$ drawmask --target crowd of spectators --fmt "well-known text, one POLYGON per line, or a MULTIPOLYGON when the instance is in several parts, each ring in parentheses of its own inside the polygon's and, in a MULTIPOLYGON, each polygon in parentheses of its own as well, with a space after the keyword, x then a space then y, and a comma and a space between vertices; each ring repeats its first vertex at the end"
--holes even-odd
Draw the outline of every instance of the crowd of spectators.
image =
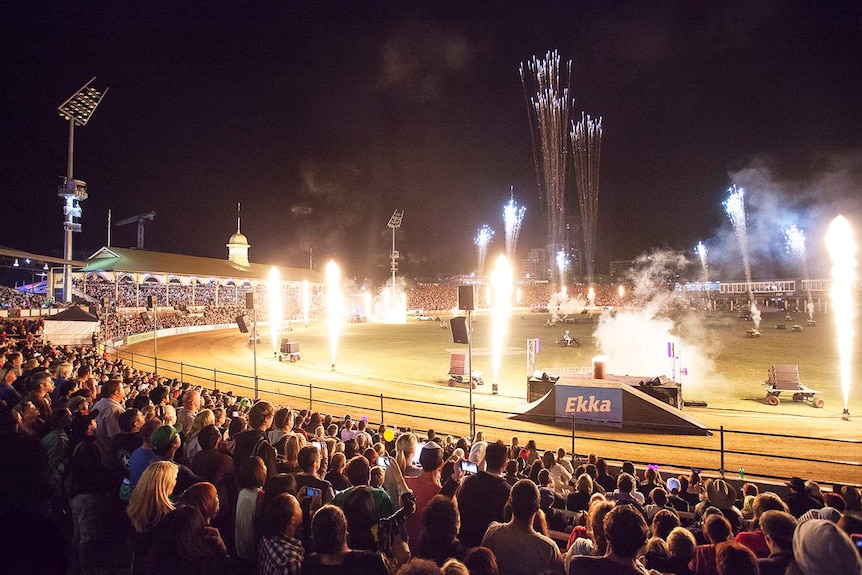
POLYGON ((0 378, 0 523, 19 526, 7 536, 25 546, 55 531, 66 537, 33 561, 44 574, 48 565, 67 565, 69 573, 221 574, 369 573, 568 574, 617 573, 862 575, 862 497, 855 486, 833 485, 830 490, 795 477, 788 480, 788 495, 747 483, 739 490, 721 478, 704 479, 696 472, 664 477, 656 468, 639 469, 625 461, 617 473, 599 456, 573 457, 563 449, 540 450, 533 440, 521 446, 517 438, 461 437, 369 424, 366 418, 319 413, 192 386, 136 370, 89 347, 61 347, 9 339, 1 344, 4 360, 0 378))

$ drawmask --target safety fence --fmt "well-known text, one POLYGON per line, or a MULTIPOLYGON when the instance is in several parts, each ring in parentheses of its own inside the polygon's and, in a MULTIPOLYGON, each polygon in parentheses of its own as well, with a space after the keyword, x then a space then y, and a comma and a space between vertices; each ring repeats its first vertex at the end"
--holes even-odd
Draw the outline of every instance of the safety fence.
POLYGON ((632 433, 619 430, 597 431, 595 427, 581 429, 582 422, 573 417, 568 422, 551 415, 541 422, 541 417, 530 415, 530 421, 518 419, 519 414, 469 405, 463 405, 365 392, 354 385, 342 388, 312 383, 301 383, 270 379, 188 364, 112 348, 108 352, 134 369, 156 372, 163 377, 210 389, 231 390, 236 395, 265 399, 294 408, 333 414, 368 415, 369 427, 382 424, 421 431, 435 429, 438 434, 472 437, 478 428, 491 437, 516 437, 535 440, 539 445, 565 446, 572 455, 613 452, 616 457, 604 457, 610 461, 629 461, 640 466, 657 464, 673 473, 697 469, 706 475, 720 476, 737 483, 744 481, 783 482, 790 474, 770 472, 774 469, 790 467, 800 471, 791 474, 828 484, 837 483, 857 485, 862 474, 862 439, 817 438, 729 429, 723 426, 709 430, 708 436, 693 436, 674 426, 653 426, 650 433, 632 433), (662 462, 651 457, 658 449, 662 455, 662 462), (832 453, 840 453, 841 457, 828 457, 832 453))

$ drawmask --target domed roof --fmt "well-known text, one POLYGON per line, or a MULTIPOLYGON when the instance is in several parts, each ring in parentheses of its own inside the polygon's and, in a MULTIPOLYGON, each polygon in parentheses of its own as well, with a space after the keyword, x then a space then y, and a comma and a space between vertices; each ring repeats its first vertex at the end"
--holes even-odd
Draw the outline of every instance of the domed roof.
POLYGON ((241 244, 248 245, 248 241, 246 236, 244 234, 237 232, 231 236, 228 243, 231 244, 241 244))

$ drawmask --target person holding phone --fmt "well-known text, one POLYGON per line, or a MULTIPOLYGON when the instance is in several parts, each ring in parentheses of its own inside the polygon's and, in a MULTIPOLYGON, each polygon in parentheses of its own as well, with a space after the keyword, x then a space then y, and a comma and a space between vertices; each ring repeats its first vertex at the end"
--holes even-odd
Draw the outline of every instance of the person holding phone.
POLYGON ((307 445, 299 451, 298 458, 298 462, 301 472, 296 475, 297 488, 301 491, 306 488, 311 488, 319 492, 322 504, 330 503, 334 497, 334 491, 332 485, 327 481, 319 477, 318 473, 321 463, 321 454, 319 449, 313 445, 307 445))
POLYGON ((414 550, 418 544, 422 529, 422 516, 425 509, 432 498, 439 493, 442 487, 440 476, 445 459, 442 447, 435 442, 431 441, 424 446, 419 455, 419 460, 422 470, 419 476, 405 478, 406 485, 413 493, 415 500, 415 511, 413 515, 408 517, 405 524, 408 536, 408 546, 414 550))

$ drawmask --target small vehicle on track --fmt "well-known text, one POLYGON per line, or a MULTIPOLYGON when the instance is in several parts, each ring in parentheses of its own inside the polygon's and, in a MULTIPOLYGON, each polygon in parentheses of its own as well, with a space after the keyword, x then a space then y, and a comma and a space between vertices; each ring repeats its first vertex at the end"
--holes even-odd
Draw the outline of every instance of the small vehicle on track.
POLYGON ((769 405, 775 406, 780 403, 779 395, 783 392, 792 394, 792 399, 797 402, 808 401, 814 408, 822 408, 825 404, 823 398, 815 397, 820 391, 809 388, 799 381, 798 366, 794 364, 774 364, 768 371, 768 378, 763 384, 767 390, 766 400, 769 405))

